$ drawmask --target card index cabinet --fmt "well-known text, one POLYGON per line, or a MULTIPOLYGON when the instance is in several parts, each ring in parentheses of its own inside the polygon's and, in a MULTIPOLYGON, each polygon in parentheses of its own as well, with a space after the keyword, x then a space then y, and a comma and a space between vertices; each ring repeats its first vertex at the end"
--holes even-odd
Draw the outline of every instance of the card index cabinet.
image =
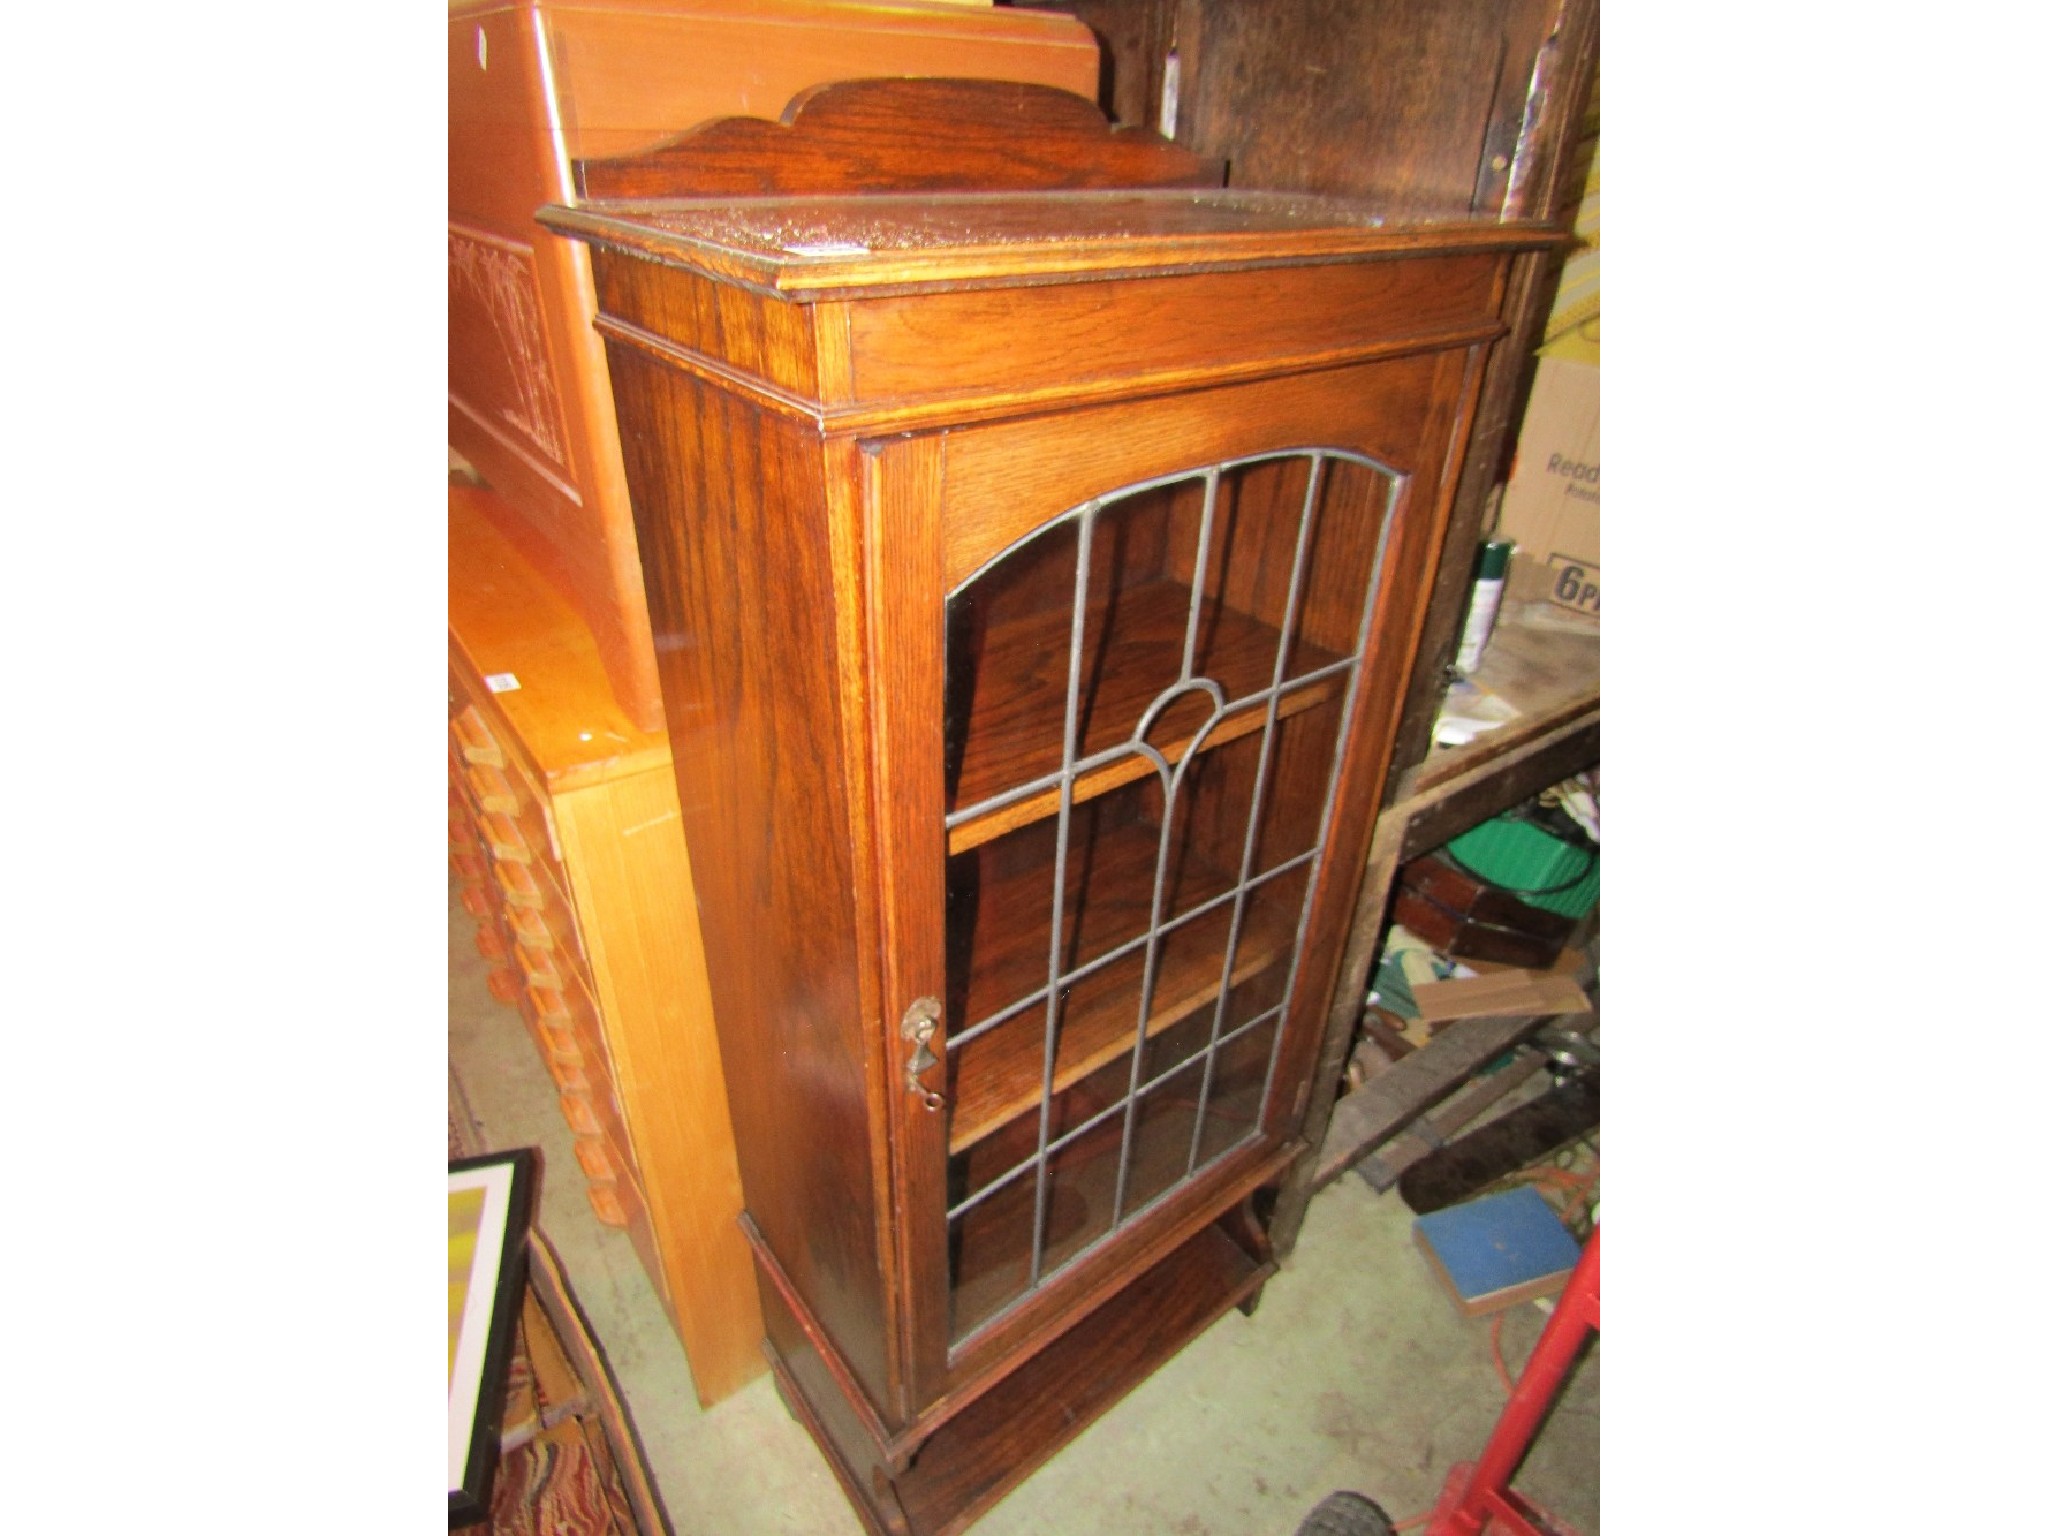
MULTIPOLYGON (((1556 243, 1548 229, 1460 217, 1383 220, 1364 204, 1187 187, 1179 161, 1148 188, 1080 185, 590 200, 542 220, 590 243, 699 904, 772 1367, 872 1531, 955 1532, 1232 1305, 1248 1309, 1273 1269, 1258 1197, 1288 1171, 1476 388, 1513 261, 1556 243)), ((926 163, 968 128, 925 121, 926 163)), ((799 136, 820 98, 772 131, 799 136)))

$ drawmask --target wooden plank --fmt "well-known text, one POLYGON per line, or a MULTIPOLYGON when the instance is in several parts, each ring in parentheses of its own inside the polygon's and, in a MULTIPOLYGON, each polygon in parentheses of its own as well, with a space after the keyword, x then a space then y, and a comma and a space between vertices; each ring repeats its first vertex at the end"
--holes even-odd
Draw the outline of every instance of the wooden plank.
POLYGON ((1400 845, 1402 861, 1434 848, 1598 761, 1600 715, 1596 707, 1534 740, 1508 756, 1430 790, 1404 805, 1405 824, 1400 845))
POLYGON ((1463 1019, 1537 1013, 1566 1015, 1589 1012, 1592 1005, 1575 981, 1566 976, 1515 968, 1489 974, 1416 985, 1412 990, 1419 1017, 1431 1027, 1463 1019))
POLYGON ((1595 1067, 1417 1162, 1400 1179, 1401 1196, 1419 1214, 1437 1210, 1471 1197, 1504 1176, 1529 1166, 1599 1125, 1599 1071, 1595 1067))
POLYGON ((1432 1115, 1419 1118, 1409 1128, 1364 1158, 1357 1166, 1365 1180, 1380 1194, 1392 1187, 1405 1169, 1444 1145, 1450 1136, 1475 1120, 1544 1067, 1546 1058, 1540 1053, 1524 1052, 1509 1066, 1488 1075, 1472 1079, 1432 1115))
POLYGON ((1400 798, 1422 793, 1498 759, 1600 707, 1600 649, 1598 628, 1560 616, 1545 602, 1509 602, 1505 606, 1473 681, 1518 711, 1518 716, 1460 746, 1436 748, 1402 779, 1400 798))
POLYGON ((1320 1188, 1409 1122, 1450 1096, 1471 1072, 1531 1036, 1549 1020, 1547 1016, 1524 1016, 1466 1021, 1432 1041, 1428 1047, 1409 1056, 1336 1104, 1315 1168, 1314 1185, 1320 1188))

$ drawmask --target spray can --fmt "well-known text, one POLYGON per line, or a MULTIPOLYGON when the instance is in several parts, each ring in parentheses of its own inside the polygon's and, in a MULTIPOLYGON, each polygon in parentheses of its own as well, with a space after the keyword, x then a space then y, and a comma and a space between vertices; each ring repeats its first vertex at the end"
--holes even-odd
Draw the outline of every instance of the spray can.
POLYGON ((1481 545, 1472 596, 1455 661, 1456 670, 1468 676, 1477 670, 1496 621, 1508 570, 1509 559, 1514 547, 1512 541, 1492 540, 1481 545))

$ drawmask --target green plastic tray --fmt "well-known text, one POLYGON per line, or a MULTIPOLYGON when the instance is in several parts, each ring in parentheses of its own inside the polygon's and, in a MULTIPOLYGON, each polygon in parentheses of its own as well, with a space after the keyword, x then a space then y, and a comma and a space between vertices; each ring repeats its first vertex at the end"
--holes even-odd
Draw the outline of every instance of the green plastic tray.
POLYGON ((1530 905, 1570 918, 1582 917, 1596 904, 1599 892, 1598 852, 1581 849, 1525 821, 1498 817, 1449 842, 1448 849, 1465 867, 1530 905))

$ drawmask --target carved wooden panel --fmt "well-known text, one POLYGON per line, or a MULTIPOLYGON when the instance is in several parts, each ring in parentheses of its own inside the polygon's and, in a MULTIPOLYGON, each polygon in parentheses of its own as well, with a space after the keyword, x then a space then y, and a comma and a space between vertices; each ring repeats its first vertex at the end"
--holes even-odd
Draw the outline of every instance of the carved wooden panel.
POLYGON ((451 223, 448 233, 451 399, 460 408, 558 485, 564 494, 577 501, 555 374, 542 323, 533 247, 451 223))

